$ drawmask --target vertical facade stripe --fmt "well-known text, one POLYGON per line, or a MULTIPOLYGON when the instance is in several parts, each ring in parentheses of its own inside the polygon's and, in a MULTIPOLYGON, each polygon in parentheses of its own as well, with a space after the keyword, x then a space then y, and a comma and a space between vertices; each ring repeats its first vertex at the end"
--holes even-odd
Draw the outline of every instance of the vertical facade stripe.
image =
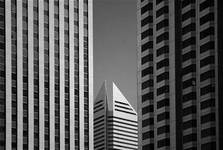
POLYGON ((50 127, 49 125, 50 135, 50 149, 55 149, 55 106, 55 83, 54 85, 55 79, 55 71, 54 67, 55 63, 54 60, 55 59, 54 52, 54 2, 55 1, 51 0, 49 2, 49 86, 50 84, 49 88, 50 92, 49 93, 49 101, 50 99, 49 105, 50 109, 49 107, 50 112, 49 117, 50 123, 49 121, 50 127))
POLYGON ((64 91, 64 83, 65 79, 64 74, 64 2, 63 0, 59 0, 59 38, 60 36, 59 40, 60 58, 60 149, 65 149, 65 109, 64 98, 65 100, 64 91))
POLYGON ((79 141, 80 149, 84 149, 84 115, 84 81, 84 60, 83 56, 84 52, 84 28, 84 22, 83 18, 84 14, 84 4, 83 0, 79 0, 79 109, 79 118, 80 116, 79 123, 79 141))
POLYGON ((22 7, 22 2, 21 0, 17 0, 17 148, 19 149, 23 149, 23 138, 20 137, 23 137, 23 37, 22 30, 23 32, 22 24, 23 26, 22 7))
MULTIPOLYGON (((89 72, 89 90, 90 88, 89 93, 89 131, 93 131, 93 103, 94 99, 93 92, 93 0, 88 0, 88 45, 88 58, 89 58, 88 62, 89 68, 88 66, 89 72)), ((89 132, 89 148, 94 147, 93 138, 93 132, 89 132)))
POLYGON ((39 149, 44 149, 44 0, 39 0, 39 149))
POLYGON ((6 68, 6 104, 5 102, 6 108, 6 144, 5 148, 8 150, 11 150, 11 131, 11 118, 12 120, 11 113, 12 115, 11 110, 11 74, 11 1, 9 0, 7 1, 5 1, 5 17, 8 19, 5 19, 5 25, 6 29, 5 34, 5 44, 6 48, 5 53, 6 60, 5 58, 6 68))
POLYGON ((29 27, 28 34, 28 113, 29 111, 28 116, 29 117, 28 120, 29 120, 28 125, 29 126, 28 131, 28 146, 29 150, 33 150, 34 148, 34 111, 34 68, 34 57, 33 40, 33 1, 29 1, 28 4, 28 29, 29 27))
POLYGON ((70 117, 69 115, 70 122, 70 126, 69 124, 70 130, 70 150, 73 150, 75 147, 74 138, 75 140, 75 129, 74 131, 75 125, 75 112, 74 107, 75 109, 74 100, 75 100, 74 93, 75 93, 74 86, 75 81, 74 80, 74 70, 75 72, 74 63, 75 63, 74 60, 74 1, 69 1, 69 55, 70 53, 69 59, 70 57, 69 64, 69 70, 70 68, 69 75, 69 91, 70 89, 69 94, 69 103, 70 117))

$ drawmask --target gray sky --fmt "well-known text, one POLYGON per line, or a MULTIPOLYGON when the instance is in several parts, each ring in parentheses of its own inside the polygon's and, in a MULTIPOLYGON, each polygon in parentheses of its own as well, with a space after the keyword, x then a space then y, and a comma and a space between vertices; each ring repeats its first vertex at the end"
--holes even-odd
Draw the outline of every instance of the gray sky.
POLYGON ((114 81, 119 88, 136 110, 137 104, 137 80, 136 75, 137 71, 136 38, 136 0, 94 0, 94 64, 94 90, 95 98, 104 80, 110 82, 114 81))

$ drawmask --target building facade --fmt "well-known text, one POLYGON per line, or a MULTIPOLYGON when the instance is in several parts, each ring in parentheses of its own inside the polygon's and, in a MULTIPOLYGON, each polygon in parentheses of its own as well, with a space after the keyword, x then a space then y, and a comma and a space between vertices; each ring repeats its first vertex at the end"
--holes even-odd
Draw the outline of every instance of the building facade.
POLYGON ((0 0, 0 88, 0 150, 41 150, 54 149, 66 150, 70 149, 83 150, 93 149, 93 41, 92 0, 0 0))
POLYGON ((111 96, 107 90, 106 81, 102 86, 94 103, 94 150, 107 150, 119 149, 138 150, 138 130, 137 113, 113 82, 112 88, 112 92, 111 96))
POLYGON ((221 0, 138 0, 137 9, 137 17, 138 19, 137 32, 138 72, 138 105, 139 127, 139 147, 143 150, 155 149, 188 150, 218 150, 223 149, 223 97, 222 93, 223 85, 223 47, 222 43, 223 37, 223 15, 222 11, 223 3, 221 0))

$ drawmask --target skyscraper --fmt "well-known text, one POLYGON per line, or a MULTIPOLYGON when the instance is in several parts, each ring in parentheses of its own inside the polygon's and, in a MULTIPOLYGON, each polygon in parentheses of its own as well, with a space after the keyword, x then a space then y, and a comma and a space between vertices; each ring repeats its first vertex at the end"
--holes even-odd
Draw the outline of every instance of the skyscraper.
POLYGON ((222 0, 138 0, 137 8, 138 28, 138 32, 137 36, 138 44, 137 48, 138 54, 138 105, 139 127, 139 141, 140 149, 145 150, 151 149, 192 150, 218 150, 223 149, 223 91, 223 47, 222 43, 223 37, 223 15, 222 10, 223 4, 222 0))
POLYGON ((138 130, 137 113, 114 83, 112 85, 112 89, 106 87, 106 83, 105 81, 100 90, 94 103, 94 150, 117 149, 121 149, 138 150, 138 130))
POLYGON ((60 150, 73 149, 81 150, 93 149, 93 64, 92 15, 92 0, 0 0, 0 88, 0 150, 12 150, 10 149, 27 150, 60 149, 60 150))

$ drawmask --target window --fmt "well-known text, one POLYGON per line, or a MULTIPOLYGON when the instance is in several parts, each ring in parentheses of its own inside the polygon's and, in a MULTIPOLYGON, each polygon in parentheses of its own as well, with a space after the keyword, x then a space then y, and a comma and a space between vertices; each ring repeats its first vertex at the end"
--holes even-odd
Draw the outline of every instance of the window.
POLYGON ((210 70, 206 72, 205 72, 200 75, 200 80, 201 82, 207 79, 214 78, 215 76, 215 71, 214 70, 210 70))
POLYGON ((143 39, 149 36, 152 36, 153 34, 153 30, 154 29, 150 28, 148 29, 141 34, 141 39, 143 39))
POLYGON ((160 35, 156 38, 156 42, 157 44, 165 40, 168 40, 169 36, 169 33, 168 32, 164 32, 164 33, 160 35))
POLYGON ((185 74, 191 73, 196 71, 196 64, 191 64, 193 65, 190 65, 182 69, 182 75, 187 75, 185 74))
POLYGON ((169 72, 165 72, 157 76, 157 80, 156 78, 157 82, 156 80, 157 83, 164 80, 168 80, 169 78, 169 72))
POLYGON ((193 9, 183 14, 182 15, 182 22, 190 18, 191 18, 195 17, 196 13, 195 14, 195 9, 193 9))
POLYGON ((195 3, 195 0, 183 0, 182 3, 182 8, 183 8, 188 5, 191 4, 195 3))
POLYGON ((169 59, 167 58, 165 59, 164 59, 157 63, 157 67, 156 65, 157 70, 163 67, 165 67, 169 66, 169 59))
POLYGON ((170 125, 164 125, 166 126, 159 127, 157 130, 157 134, 160 135, 158 134, 168 133, 170 131, 169 126, 170 125))
POLYGON ((169 53, 169 47, 170 46, 166 45, 162 47, 158 49, 157 50, 157 54, 156 52, 157 57, 163 54, 169 53))
POLYGON ((154 118, 147 118, 149 119, 142 120, 142 127, 146 127, 146 126, 154 124, 154 118))
POLYGON ((170 139, 168 138, 160 140, 159 140, 157 145, 158 147, 158 148, 166 146, 169 146, 170 144, 170 139))
POLYGON ((214 136, 216 132, 215 127, 211 127, 206 129, 205 129, 201 131, 201 137, 204 138, 208 136, 214 136))
POLYGON ((187 115, 196 113, 196 106, 189 106, 191 107, 184 108, 183 111, 183 116, 186 116, 187 115))
POLYGON ((200 49, 200 53, 203 53, 207 51, 207 50, 211 50, 214 49, 215 45, 214 47, 215 44, 214 41, 210 41, 206 43, 202 45, 201 45, 200 49))
POLYGON ((202 143, 201 148, 203 150, 215 150, 216 148, 216 143, 214 142, 211 142, 203 144, 202 143))
POLYGON ((183 102, 186 102, 190 100, 196 100, 196 92, 191 92, 182 96, 184 97, 182 98, 183 102))
POLYGON ((146 62, 153 61, 153 54, 149 54, 143 57, 142 58, 141 65, 142 63, 142 65, 146 63, 146 62))
POLYGON ((169 106, 169 99, 167 98, 164 99, 157 102, 157 109, 158 109, 165 106, 169 106))
POLYGON ((191 37, 187 39, 182 42, 182 48, 186 48, 187 46, 194 45, 196 42, 196 38, 195 37, 191 37))
POLYGON ((207 22, 215 20, 214 19, 214 13, 210 13, 206 15, 201 18, 200 19, 200 25, 202 25, 206 23, 207 22))
POLYGON ((144 102, 148 100, 152 100, 153 98, 153 92, 149 92, 151 93, 148 93, 144 95, 142 95, 142 102, 144 102))
POLYGON ((156 29, 157 31, 162 28, 167 27, 169 25, 169 21, 170 20, 167 19, 163 20, 156 24, 156 29))
POLYGON ((142 52, 148 49, 149 49, 153 48, 153 41, 150 41, 142 45, 141 50, 142 52))
POLYGON ((203 124, 207 122, 215 121, 215 113, 209 113, 209 114, 202 116, 201 117, 201 124, 203 124))
POLYGON ((184 27, 183 26, 182 33, 183 35, 189 32, 197 30, 196 29, 196 24, 194 23, 192 23, 188 25, 184 27))
POLYGON ((157 122, 164 120, 169 119, 169 112, 163 112, 165 113, 158 114, 157 117, 157 122))
POLYGON ((142 115, 149 113, 149 112, 153 112, 154 110, 153 105, 149 105, 147 106, 142 108, 142 115))
POLYGON ((153 79, 149 79, 151 80, 148 80, 142 83, 142 84, 141 88, 144 89, 150 87, 154 86, 153 85, 153 79))
POLYGON ((200 39, 202 39, 208 36, 213 35, 214 35, 214 27, 210 27, 200 32, 200 39))
POLYGON ((200 94, 202 95, 206 95, 204 94, 215 92, 215 86, 211 84, 208 85, 202 88, 201 88, 200 92, 201 90, 200 94))
POLYGON ((151 138, 155 137, 154 136, 154 132, 153 131, 150 131, 146 132, 142 134, 142 138, 143 140, 151 138))
POLYGON ((182 60, 183 58, 183 62, 188 60, 189 59, 196 58, 196 51, 194 50, 190 51, 188 53, 184 54, 182 60))
POLYGON ((183 125, 182 124, 183 130, 187 130, 185 129, 196 127, 197 121, 195 120, 190 120, 182 123, 184 124, 183 125))
POLYGON ((195 133, 191 134, 188 135, 184 136, 183 137, 183 143, 187 143, 192 141, 196 141, 197 139, 197 134, 195 133))
POLYGON ((214 0, 208 0, 204 1, 204 2, 200 4, 200 12, 209 7, 215 6, 214 5, 214 0))
POLYGON ((141 8, 141 14, 143 14, 148 11, 151 10, 152 10, 153 6, 153 3, 147 3, 146 5, 141 8))
POLYGON ((156 18, 157 18, 162 15, 165 14, 167 14, 169 12, 168 7, 169 6, 165 6, 156 11, 156 18))
POLYGON ((183 89, 187 88, 191 86, 195 86, 196 82, 196 79, 194 78, 192 78, 183 82, 183 89))
POLYGON ((201 68, 205 66, 210 64, 214 64, 215 61, 214 58, 215 60, 214 56, 209 56, 205 58, 200 61, 200 66, 201 68))
POLYGON ((147 68, 143 70, 142 71, 142 77, 146 76, 146 75, 154 73, 153 72, 153 67, 152 66, 147 68))
POLYGON ((169 91, 169 85, 165 85, 157 89, 157 96, 162 94, 170 92, 169 91))
POLYGON ((154 144, 152 143, 150 144, 144 145, 142 146, 142 150, 145 150, 154 149, 154 144))
POLYGON ((213 98, 211 99, 209 99, 201 102, 200 106, 201 104, 200 108, 201 106, 201 109, 209 108, 210 107, 214 107, 215 105, 215 99, 213 98))
POLYGON ((153 16, 148 16, 141 21, 141 26, 145 26, 145 25, 153 22, 153 16))

